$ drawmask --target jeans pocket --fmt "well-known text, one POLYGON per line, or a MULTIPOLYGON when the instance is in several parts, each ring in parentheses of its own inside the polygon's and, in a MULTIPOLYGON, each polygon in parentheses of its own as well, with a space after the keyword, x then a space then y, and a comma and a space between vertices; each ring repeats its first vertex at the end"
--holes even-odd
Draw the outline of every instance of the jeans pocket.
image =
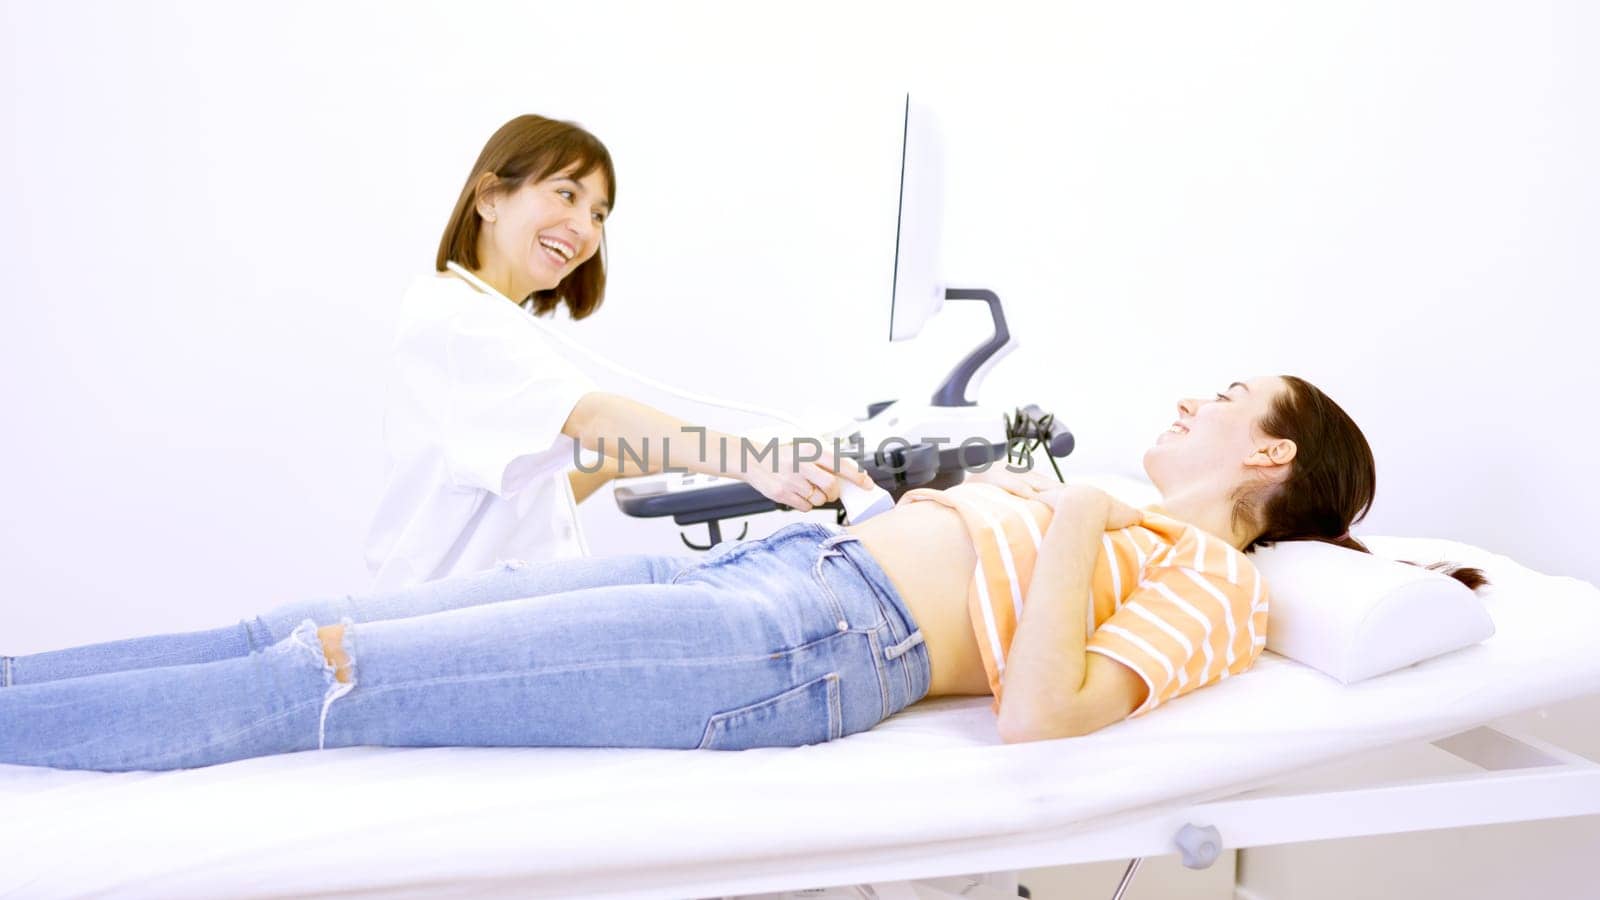
POLYGON ((760 747, 791 747, 825 742, 841 736, 843 726, 838 673, 830 673, 760 702, 711 716, 698 749, 739 750, 760 747))

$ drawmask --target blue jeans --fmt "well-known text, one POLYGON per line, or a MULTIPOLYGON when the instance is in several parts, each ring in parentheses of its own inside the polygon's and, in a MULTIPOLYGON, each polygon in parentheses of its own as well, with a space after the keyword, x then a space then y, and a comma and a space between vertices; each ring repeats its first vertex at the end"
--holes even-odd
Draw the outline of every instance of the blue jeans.
POLYGON ((931 672, 921 633, 883 571, 853 536, 826 525, 800 522, 761 540, 722 545, 703 557, 647 556, 502 564, 492 569, 388 593, 285 605, 226 629, 145 637, 0 660, 0 763, 111 771, 196 767, 269 754, 348 746, 576 746, 733 749, 818 743, 865 730, 926 695, 931 672), (337 682, 315 632, 319 625, 342 624, 351 682, 337 682))

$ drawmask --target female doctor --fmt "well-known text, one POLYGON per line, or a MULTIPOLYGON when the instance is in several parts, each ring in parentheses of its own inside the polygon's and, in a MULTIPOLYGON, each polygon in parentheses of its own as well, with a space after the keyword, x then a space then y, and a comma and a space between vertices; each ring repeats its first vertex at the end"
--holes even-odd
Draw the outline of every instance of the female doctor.
POLYGON ((493 133, 471 170, 440 242, 433 273, 416 279, 403 300, 385 409, 384 436, 389 459, 387 486, 367 539, 366 561, 379 591, 488 568, 503 559, 537 560, 588 555, 574 505, 611 477, 660 471, 667 466, 740 478, 776 502, 804 511, 838 497, 838 474, 869 487, 872 481, 846 458, 832 468, 798 459, 792 443, 741 472, 736 452, 720 463, 722 440, 737 449, 740 438, 707 429, 704 438, 682 431, 686 423, 630 398, 602 392, 564 359, 531 319, 565 305, 573 319, 584 319, 601 304, 605 283, 604 227, 617 190, 612 161, 601 141, 572 123, 523 114, 493 133), (619 442, 649 450, 648 471, 607 458, 599 473, 585 474, 574 469, 576 446, 615 455, 619 442))

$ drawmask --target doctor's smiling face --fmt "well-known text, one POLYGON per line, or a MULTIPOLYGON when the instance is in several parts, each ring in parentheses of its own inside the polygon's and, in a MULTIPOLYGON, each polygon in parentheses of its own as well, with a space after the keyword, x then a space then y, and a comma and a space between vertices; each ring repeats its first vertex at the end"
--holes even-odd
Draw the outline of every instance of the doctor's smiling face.
POLYGON ((531 302, 534 315, 545 315, 564 305, 575 321, 589 316, 601 305, 605 293, 607 257, 604 247, 604 224, 616 200, 617 179, 608 149, 593 135, 575 123, 529 114, 513 117, 491 135, 470 170, 442 234, 434 262, 435 271, 445 273, 452 262, 461 265, 516 302, 531 302))
POLYGON ((552 290, 600 250, 605 221, 610 209, 610 186, 599 168, 579 176, 575 165, 540 180, 529 177, 512 187, 486 174, 476 207, 483 224, 478 237, 479 275, 511 299, 520 300, 537 291, 552 290))

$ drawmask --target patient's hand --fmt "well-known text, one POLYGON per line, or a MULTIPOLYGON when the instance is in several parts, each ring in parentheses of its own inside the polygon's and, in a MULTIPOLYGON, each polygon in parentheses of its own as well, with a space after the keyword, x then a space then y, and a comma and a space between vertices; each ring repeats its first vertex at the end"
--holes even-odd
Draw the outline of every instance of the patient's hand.
POLYGON ((1105 530, 1111 531, 1138 524, 1143 520, 1143 512, 1097 488, 1082 484, 1059 484, 1052 489, 1041 492, 1037 499, 1051 504, 1058 515, 1082 516, 1096 521, 1105 530))
POLYGON ((992 484, 1025 499, 1045 499, 1041 496, 1044 492, 1060 489, 1063 485, 1052 477, 1037 472, 1029 471, 1015 472, 998 463, 981 472, 969 472, 966 478, 967 482, 992 484))

